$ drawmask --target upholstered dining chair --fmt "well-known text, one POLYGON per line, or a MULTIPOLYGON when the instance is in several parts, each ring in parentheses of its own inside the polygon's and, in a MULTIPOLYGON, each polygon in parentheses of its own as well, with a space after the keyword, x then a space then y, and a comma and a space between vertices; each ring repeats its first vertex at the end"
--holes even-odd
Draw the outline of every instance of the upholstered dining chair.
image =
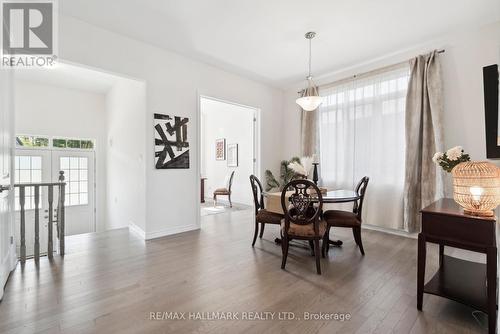
MULTIPOLYGON (((355 189, 355 190, 359 197, 359 200, 354 202, 353 208, 352 212, 337 210, 329 210, 324 212, 323 218, 327 223, 327 229, 326 236, 328 237, 331 227, 335 227, 352 228, 354 239, 359 248, 362 255, 365 255, 361 235, 362 213, 364 199, 369 180, 369 177, 365 176, 360 180, 355 189)), ((324 244, 324 249, 328 250, 329 248, 328 243, 324 244)))
POLYGON ((294 239, 307 240, 314 244, 314 253, 316 261, 316 266, 317 274, 321 275, 320 256, 320 248, 319 244, 322 239, 325 243, 325 236, 327 225, 325 221, 320 218, 323 204, 322 195, 318 187, 311 181, 304 179, 298 179, 290 182, 284 187, 281 196, 281 204, 285 216, 281 223, 282 241, 282 264, 281 268, 285 269, 286 262, 289 248, 289 242, 294 239), (286 190, 291 188, 291 192, 286 190))
POLYGON ((232 208, 231 194, 232 194, 231 190, 235 171, 232 171, 231 173, 226 176, 226 182, 225 187, 216 189, 213 194, 214 205, 218 204, 217 203, 217 196, 228 196, 229 203, 231 208, 232 208))
POLYGON ((254 175, 250 175, 250 182, 252 190, 254 200, 255 212, 255 228, 254 235, 252 243, 252 247, 254 247, 257 237, 259 233, 259 224, 260 226, 260 233, 259 237, 262 238, 263 236, 265 225, 268 224, 280 225, 284 215, 276 213, 266 210, 264 205, 263 188, 261 183, 259 179, 254 175))

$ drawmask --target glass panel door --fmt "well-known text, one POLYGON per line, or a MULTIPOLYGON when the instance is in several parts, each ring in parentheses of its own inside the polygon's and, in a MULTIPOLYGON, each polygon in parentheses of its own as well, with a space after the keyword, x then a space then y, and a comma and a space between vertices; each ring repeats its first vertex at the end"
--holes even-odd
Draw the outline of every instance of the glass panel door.
POLYGON ((90 152, 75 150, 52 150, 52 178, 54 181, 58 180, 60 171, 63 171, 66 184, 65 203, 66 211, 66 235, 72 235, 93 232, 95 231, 95 226, 94 179, 94 152, 90 152))
MULTIPOLYGON (((15 174, 14 178, 16 184, 23 183, 32 183, 51 182, 51 154, 49 150, 29 149, 16 149, 15 158, 15 174)), ((34 215, 34 187, 25 187, 25 226, 26 254, 28 257, 33 255, 34 251, 35 230, 34 215)), ((40 253, 45 254, 47 250, 47 235, 48 213, 47 208, 48 206, 47 187, 40 187, 40 203, 39 201, 40 212, 39 228, 40 234, 40 253)), ((20 219, 19 188, 15 188, 15 229, 14 233, 16 240, 17 254, 20 254, 20 219)), ((52 231, 56 231, 56 226, 54 223, 52 231)))

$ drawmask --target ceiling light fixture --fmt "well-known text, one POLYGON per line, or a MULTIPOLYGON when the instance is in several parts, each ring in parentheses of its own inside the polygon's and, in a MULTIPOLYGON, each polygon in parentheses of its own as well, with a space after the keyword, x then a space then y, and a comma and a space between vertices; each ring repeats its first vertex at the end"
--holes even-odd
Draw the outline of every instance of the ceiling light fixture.
POLYGON ((304 37, 309 40, 309 72, 307 78, 307 88, 303 92, 302 97, 298 98, 296 102, 303 110, 308 111, 312 111, 318 108, 322 103, 322 97, 319 96, 317 89, 313 81, 311 73, 311 47, 312 39, 316 36, 316 32, 307 32, 304 37))

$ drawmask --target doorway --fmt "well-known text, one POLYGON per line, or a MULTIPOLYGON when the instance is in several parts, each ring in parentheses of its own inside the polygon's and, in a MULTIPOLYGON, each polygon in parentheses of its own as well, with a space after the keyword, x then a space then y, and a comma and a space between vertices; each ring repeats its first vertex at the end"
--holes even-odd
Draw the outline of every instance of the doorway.
POLYGON ((206 96, 200 96, 200 168, 201 216, 213 215, 252 208, 253 200, 248 181, 251 174, 257 174, 259 149, 258 140, 258 125, 259 109, 206 96), (215 202, 213 193, 217 193, 215 202))
MULTIPOLYGON (((92 232, 96 232, 95 187, 95 152, 91 150, 39 149, 17 148, 15 154, 15 183, 27 183, 58 182, 62 170, 66 185, 65 198, 66 232, 67 236, 92 232)), ((34 240, 34 197, 33 188, 27 187, 26 192, 25 210, 26 226, 27 254, 32 254, 34 245, 31 241, 34 240)), ((50 213, 55 219, 56 211, 49 213, 47 208, 48 202, 48 192, 47 187, 42 187, 40 201, 41 219, 40 238, 41 252, 46 254, 47 242, 47 228, 50 213)), ((15 226, 16 244, 20 246, 19 188, 15 190, 15 226)), ((54 202, 58 201, 58 194, 54 193, 54 202)), ((54 222, 53 230, 57 229, 54 222)))
MULTIPOLYGON (((146 157, 146 83, 143 81, 79 64, 59 62, 57 68, 24 71, 15 77, 15 132, 17 136, 25 136, 29 141, 21 148, 27 150, 23 155, 35 154, 43 159, 43 170, 39 180, 47 181, 57 180, 59 170, 64 170, 67 184, 66 213, 67 228, 66 235, 103 231, 131 226, 145 231, 145 189, 144 184, 146 157)), ((42 210, 40 216, 41 221, 46 215, 42 210)))

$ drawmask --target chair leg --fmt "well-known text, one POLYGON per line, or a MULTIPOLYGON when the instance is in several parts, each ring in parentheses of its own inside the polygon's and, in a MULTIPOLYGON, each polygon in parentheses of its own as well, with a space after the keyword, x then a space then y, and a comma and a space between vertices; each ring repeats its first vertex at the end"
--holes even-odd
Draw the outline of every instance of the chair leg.
POLYGON ((217 204, 217 196, 215 193, 213 196, 214 208, 217 204))
POLYGON ((320 258, 320 256, 319 239, 316 239, 314 240, 315 252, 316 266, 318 276, 319 275, 321 275, 320 258))
POLYGON ((353 236, 354 240, 356 244, 357 245, 359 246, 358 236, 357 235, 356 228, 354 227, 352 228, 353 236))
POLYGON ((260 235, 258 236, 262 239, 264 233, 265 225, 266 224, 262 223, 261 224, 260 235))
POLYGON ((309 244, 311 251, 311 256, 315 256, 315 248, 313 240, 309 240, 309 244))
POLYGON ((361 229, 360 227, 357 227, 353 228, 353 233, 356 244, 359 246, 360 251, 362 255, 365 255, 362 242, 361 233, 361 229))
POLYGON ((252 245, 252 247, 254 247, 257 237, 259 228, 259 224, 256 220, 255 222, 255 228, 253 240, 252 245))
POLYGON ((324 237, 323 235, 322 244, 322 257, 325 258, 326 258, 327 247, 328 243, 328 238, 329 240, 327 233, 326 235, 326 231, 324 237))
POLYGON ((282 262, 281 269, 285 269, 286 262, 287 258, 289 245, 288 244, 289 241, 287 236, 283 234, 282 239, 282 262))
POLYGON ((228 195, 230 206, 231 209, 232 207, 231 195, 228 195))
POLYGON ((325 234, 325 246, 326 254, 328 254, 330 246, 329 243, 330 227, 331 226, 328 226, 325 234))

